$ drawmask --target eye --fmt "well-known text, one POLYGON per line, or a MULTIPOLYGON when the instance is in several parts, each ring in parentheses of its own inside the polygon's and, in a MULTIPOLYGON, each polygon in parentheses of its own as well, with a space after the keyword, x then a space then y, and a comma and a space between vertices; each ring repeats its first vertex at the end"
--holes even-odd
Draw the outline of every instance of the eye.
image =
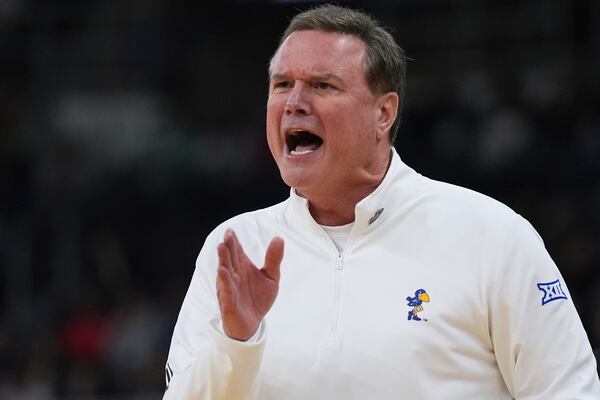
POLYGON ((322 90, 327 90, 335 88, 330 84, 326 82, 318 82, 314 85, 315 87, 316 88, 322 90))
POLYGON ((273 88, 276 89, 284 89, 291 88, 293 87, 293 83, 289 81, 277 81, 273 83, 273 88))

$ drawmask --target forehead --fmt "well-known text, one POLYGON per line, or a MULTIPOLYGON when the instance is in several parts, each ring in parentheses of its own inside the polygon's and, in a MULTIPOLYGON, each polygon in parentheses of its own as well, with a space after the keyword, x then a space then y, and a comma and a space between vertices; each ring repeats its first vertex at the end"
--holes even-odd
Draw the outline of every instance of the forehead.
POLYGON ((363 62, 365 50, 365 46, 362 40, 354 36, 345 34, 325 32, 314 30, 294 31, 282 44, 272 60, 271 69, 271 74, 333 73, 341 76, 358 74, 364 77, 364 66, 363 62))

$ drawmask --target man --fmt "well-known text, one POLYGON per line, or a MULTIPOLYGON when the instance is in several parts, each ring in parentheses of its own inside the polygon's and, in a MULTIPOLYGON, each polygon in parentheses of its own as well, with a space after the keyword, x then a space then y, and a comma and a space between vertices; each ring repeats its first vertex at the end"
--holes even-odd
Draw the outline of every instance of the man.
POLYGON ((425 178, 404 165, 392 147, 404 88, 404 55, 391 36, 366 14, 334 6, 323 6, 300 14, 291 21, 271 62, 267 122, 267 141, 284 181, 292 188, 290 198, 275 206, 235 217, 215 229, 206 239, 176 325, 166 369, 168 385, 164 399, 556 399, 600 399, 600 384, 592 351, 564 281, 533 228, 510 209, 482 195, 425 178))

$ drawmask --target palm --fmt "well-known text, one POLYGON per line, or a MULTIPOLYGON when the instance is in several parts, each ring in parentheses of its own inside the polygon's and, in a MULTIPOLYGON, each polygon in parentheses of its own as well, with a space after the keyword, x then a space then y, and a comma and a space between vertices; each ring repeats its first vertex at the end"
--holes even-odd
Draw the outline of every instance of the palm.
POLYGON ((218 246, 219 264, 217 282, 217 292, 223 325, 226 335, 238 340, 246 340, 254 334, 260 323, 273 304, 278 293, 279 281, 279 268, 283 255, 283 240, 275 237, 271 242, 266 252, 264 266, 260 269, 248 258, 233 231, 228 230, 225 235, 224 242, 218 246))

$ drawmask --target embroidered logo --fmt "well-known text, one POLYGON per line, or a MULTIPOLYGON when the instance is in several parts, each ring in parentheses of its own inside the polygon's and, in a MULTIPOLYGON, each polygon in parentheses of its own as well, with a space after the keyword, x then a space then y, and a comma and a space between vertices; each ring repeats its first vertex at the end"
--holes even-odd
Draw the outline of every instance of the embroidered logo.
POLYGON ((430 302, 430 298, 427 292, 423 289, 419 289, 415 292, 414 297, 407 296, 406 300, 408 301, 407 305, 412 308, 408 313, 407 320, 422 321, 420 320, 428 321, 424 317, 423 319, 418 316, 418 313, 424 310, 422 304, 430 302))
POLYGON ((385 208, 379 208, 369 220, 368 223, 368 225, 370 225, 376 221, 380 216, 383 213, 384 209, 385 208))
POLYGON ((538 283, 537 286, 539 290, 543 292, 544 295, 542 299, 542 306, 552 301, 562 299, 567 300, 567 296, 562 289, 559 279, 551 282, 543 283, 538 283))

